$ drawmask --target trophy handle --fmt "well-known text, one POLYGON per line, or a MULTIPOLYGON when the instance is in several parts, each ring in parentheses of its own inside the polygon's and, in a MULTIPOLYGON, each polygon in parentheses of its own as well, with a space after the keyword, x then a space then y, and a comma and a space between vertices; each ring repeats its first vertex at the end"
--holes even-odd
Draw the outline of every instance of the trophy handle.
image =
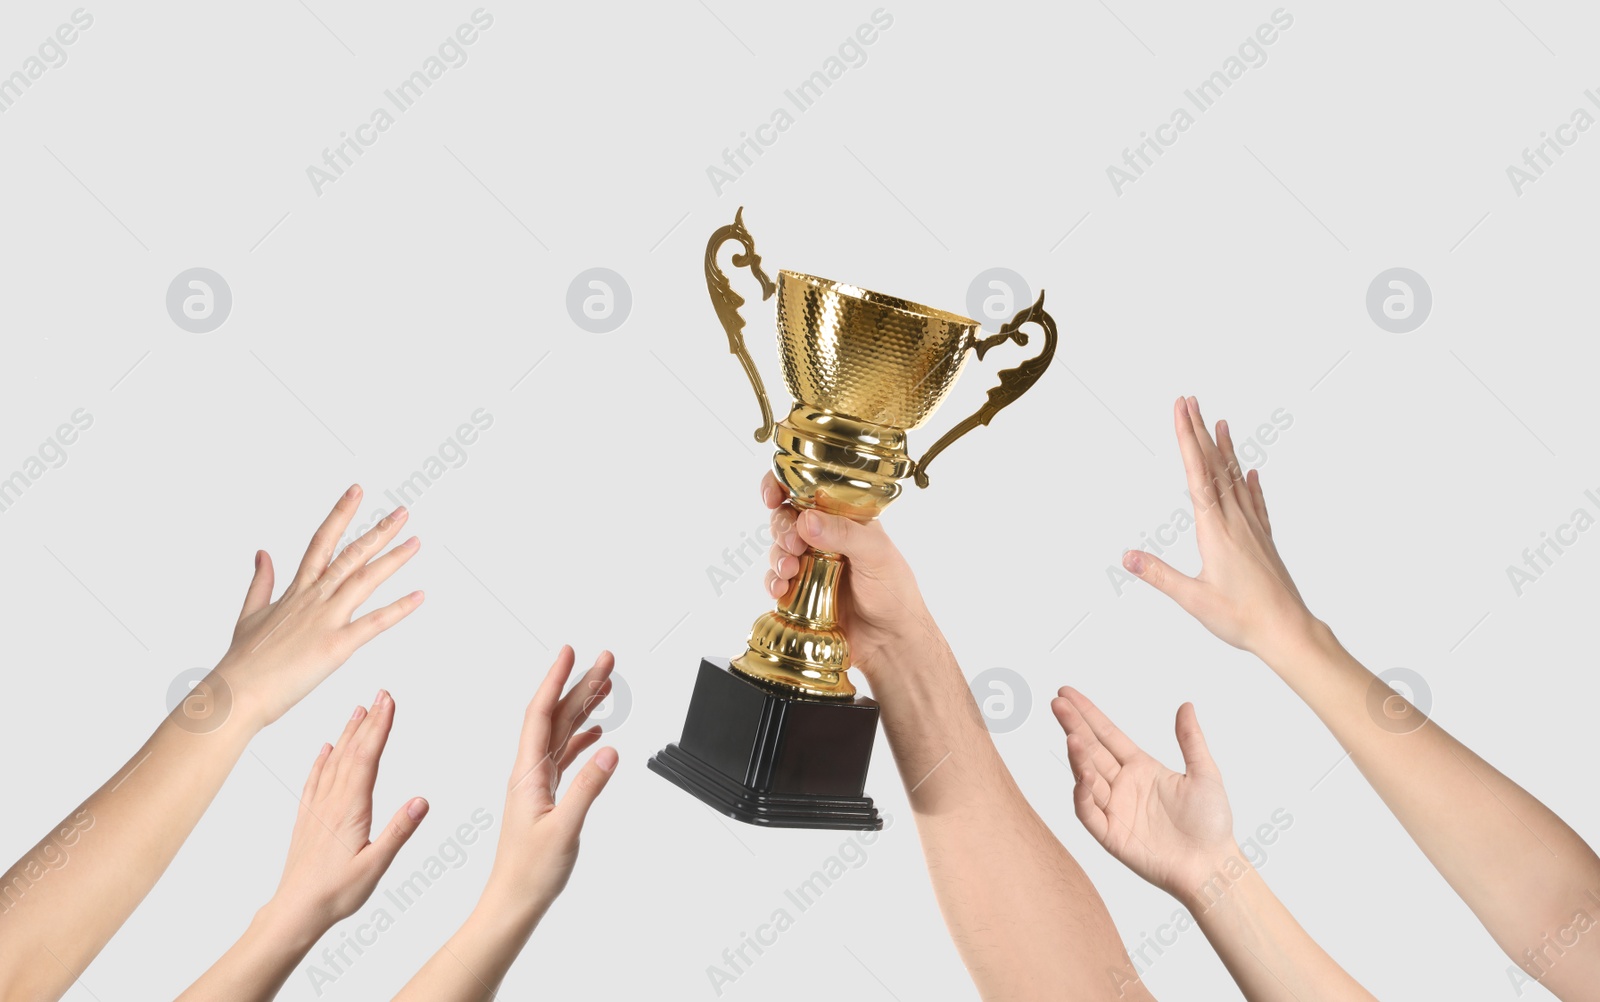
POLYGON ((1014 368, 1000 371, 998 385, 988 391, 987 399, 977 412, 966 418, 946 432, 914 465, 914 477, 919 488, 926 488, 929 482, 926 469, 932 459, 959 438, 979 425, 987 426, 1001 410, 1019 398, 1038 381, 1051 362, 1058 343, 1057 325, 1043 307, 1044 295, 1042 289, 1035 303, 1018 312, 996 335, 979 339, 971 346, 981 361, 989 349, 1009 340, 1021 346, 1026 346, 1030 337, 1020 328, 1030 322, 1040 327, 1045 334, 1045 345, 1040 352, 1014 368))
POLYGON ((737 356, 747 375, 756 394, 762 415, 762 425, 755 433, 756 441, 766 441, 773 433, 774 423, 764 384, 747 348, 743 334, 744 321, 738 310, 746 301, 734 291, 728 278, 717 265, 717 255, 724 242, 737 241, 744 250, 732 255, 731 262, 735 268, 748 267, 761 284, 763 300, 769 299, 776 290, 776 285, 764 272, 752 238, 742 222, 742 206, 737 210, 734 222, 715 231, 708 242, 705 258, 705 267, 708 290, 714 307, 729 340, 730 351, 737 356))

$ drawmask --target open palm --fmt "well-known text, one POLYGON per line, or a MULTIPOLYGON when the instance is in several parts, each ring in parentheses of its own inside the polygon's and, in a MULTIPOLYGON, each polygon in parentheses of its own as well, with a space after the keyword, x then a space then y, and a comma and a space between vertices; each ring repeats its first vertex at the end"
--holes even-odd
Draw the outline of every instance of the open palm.
POLYGON ((1187 772, 1177 774, 1132 743, 1087 697, 1066 686, 1051 706, 1067 735, 1069 759, 1077 781, 1074 793, 1076 815, 1093 837, 1118 860, 1151 883, 1175 895, 1201 885, 1233 850, 1232 813, 1219 773, 1207 749, 1192 704, 1186 703, 1178 710, 1175 728, 1187 772))

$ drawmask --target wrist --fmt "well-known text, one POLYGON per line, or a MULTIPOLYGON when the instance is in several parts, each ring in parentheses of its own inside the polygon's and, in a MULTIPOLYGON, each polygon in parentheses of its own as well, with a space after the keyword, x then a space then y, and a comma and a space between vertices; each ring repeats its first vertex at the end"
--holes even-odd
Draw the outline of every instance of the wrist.
POLYGON ((1249 862, 1236 840, 1230 840, 1199 861, 1171 886, 1164 888, 1197 919, 1235 897, 1240 890, 1256 873, 1254 866, 1249 862))
POLYGON ((331 928, 333 923, 315 914, 313 910, 296 906, 275 896, 255 914, 245 935, 260 945, 279 952, 303 955, 331 928))
POLYGON ((502 931, 519 932, 524 936, 530 935, 554 900, 516 887, 508 883, 496 880, 492 874, 473 912, 473 921, 502 931))
POLYGON ((1303 616, 1282 624, 1275 629, 1251 652, 1281 675, 1285 667, 1302 661, 1309 657, 1324 656, 1338 647, 1338 642, 1329 625, 1306 612, 1303 616))

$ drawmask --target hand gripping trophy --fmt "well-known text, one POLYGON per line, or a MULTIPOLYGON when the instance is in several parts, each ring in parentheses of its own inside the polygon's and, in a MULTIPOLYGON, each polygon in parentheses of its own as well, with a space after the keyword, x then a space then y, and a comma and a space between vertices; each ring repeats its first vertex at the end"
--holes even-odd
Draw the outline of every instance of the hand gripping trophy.
MULTIPOLYGON (((775 284, 763 270, 740 209, 733 223, 712 233, 704 263, 712 304, 757 396, 763 421, 754 438, 775 443, 774 469, 797 509, 815 508, 864 522, 874 519, 900 492, 900 481, 910 476, 926 488, 929 463, 955 440, 991 419, 1038 381, 1054 357, 1058 338, 1055 322, 1043 308, 1044 294, 989 337, 974 320, 871 291, 797 272, 781 271, 775 284), (1026 347, 1028 323, 1043 331, 1044 347, 1014 368, 1003 370, 980 409, 948 430, 919 460, 908 454, 907 432, 926 423, 954 385, 970 351, 979 359, 1007 340, 1026 347), (739 308, 745 304, 717 263, 718 251, 730 241, 739 245, 730 262, 758 279, 764 301, 777 293, 778 346, 786 386, 795 402, 787 416, 775 424, 762 380, 746 347, 739 308)), ((875 701, 857 695, 848 674, 851 652, 838 624, 837 597, 845 559, 813 548, 801 557, 799 571, 786 595, 752 625, 745 652, 732 660, 702 658, 681 741, 652 756, 649 767, 724 814, 746 822, 775 827, 877 829, 883 824, 864 787, 879 714, 875 701)))

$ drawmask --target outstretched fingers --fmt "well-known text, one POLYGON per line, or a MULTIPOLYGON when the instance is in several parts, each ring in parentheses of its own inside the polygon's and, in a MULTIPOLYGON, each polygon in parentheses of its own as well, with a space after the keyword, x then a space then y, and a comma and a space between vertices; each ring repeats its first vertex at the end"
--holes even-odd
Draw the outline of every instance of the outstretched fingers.
POLYGON ((567 791, 557 806, 556 811, 574 831, 580 829, 591 806, 610 780, 618 761, 618 753, 609 746, 598 750, 574 777, 567 791))
POLYGON ((555 711, 553 728, 547 753, 556 756, 612 690, 610 676, 615 666, 615 656, 609 651, 602 651, 594 664, 560 700, 555 711))
POLYGON ((313 536, 296 574, 295 583, 304 588, 317 580, 327 568, 338 540, 356 513, 362 493, 360 485, 352 485, 338 501, 313 536))
MULTIPOLYGON (((1074 789, 1074 807, 1076 816, 1095 840, 1103 845, 1109 833, 1110 823, 1105 808, 1109 801, 1109 785, 1089 764, 1075 770, 1076 782, 1074 789)), ((1069 755, 1075 740, 1069 737, 1069 755)))
POLYGON ((1122 767, 1114 755, 1099 742, 1089 724, 1078 709, 1065 695, 1066 690, 1064 686, 1057 698, 1051 701, 1051 709, 1067 736, 1070 765, 1076 777, 1084 766, 1091 766, 1108 780, 1114 779, 1122 767))
POLYGON ((1070 703, 1088 725, 1095 739, 1115 758, 1119 765, 1126 765, 1144 754, 1140 748, 1118 728, 1109 719, 1094 703, 1081 693, 1071 687, 1063 687, 1058 694, 1070 703))
POLYGON ((599 725, 595 725, 575 735, 567 741, 556 763, 557 771, 563 772, 584 752, 598 742, 602 735, 604 729, 599 725))
POLYGON ((330 593, 357 572, 369 566, 408 521, 410 511, 402 506, 388 513, 369 530, 344 548, 323 571, 319 579, 324 590, 330 593))
POLYGON ((418 590, 362 616, 343 628, 352 639, 356 647, 361 646, 407 617, 424 602, 424 592, 418 590))
POLYGON ((1210 488, 1212 503, 1224 515, 1237 509, 1239 500, 1233 489, 1234 484, 1227 462, 1211 436, 1200 410, 1197 397, 1187 397, 1186 408, 1196 442, 1205 461, 1206 475, 1210 488))
POLYGON ((1217 506, 1218 496, 1213 478, 1189 411, 1189 398, 1179 396, 1174 407, 1174 428, 1184 466, 1187 484, 1197 523, 1220 517, 1221 513, 1217 506))
POLYGON ((368 599, 377 588, 415 555, 420 548, 420 540, 413 535, 406 541, 351 572, 335 592, 335 607, 342 615, 351 616, 368 599))
MULTIPOLYGON (((569 645, 563 645, 526 708, 511 784, 513 788, 525 782, 548 760, 553 716, 561 697, 561 693, 575 663, 575 653, 569 645)), ((537 786, 548 789, 548 785, 540 782, 537 786)))

